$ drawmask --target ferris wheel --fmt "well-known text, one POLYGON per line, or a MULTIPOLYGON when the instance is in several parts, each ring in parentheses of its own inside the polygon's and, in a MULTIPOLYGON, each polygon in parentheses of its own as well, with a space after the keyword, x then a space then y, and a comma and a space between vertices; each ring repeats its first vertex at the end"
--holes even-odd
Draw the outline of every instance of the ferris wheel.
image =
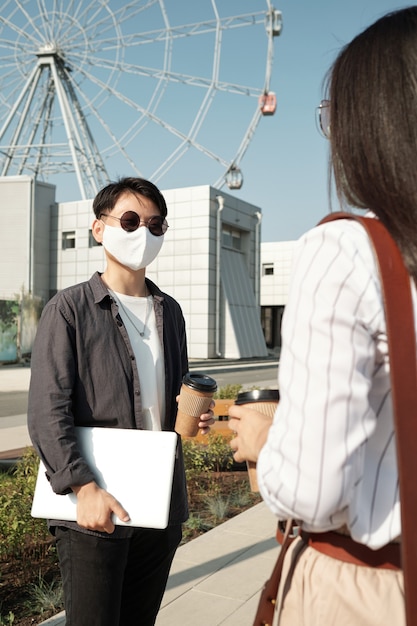
POLYGON ((262 117, 275 113, 276 95, 270 91, 275 37, 281 33, 282 17, 269 0, 201 0, 191 3, 174 0, 138 0, 122 3, 112 0, 4 0, 0 2, 0 176, 29 174, 56 184, 69 174, 76 177, 76 189, 81 199, 93 197, 100 187, 119 176, 130 175, 142 176, 166 187, 209 183, 216 187, 240 188, 243 180, 240 164, 262 117))

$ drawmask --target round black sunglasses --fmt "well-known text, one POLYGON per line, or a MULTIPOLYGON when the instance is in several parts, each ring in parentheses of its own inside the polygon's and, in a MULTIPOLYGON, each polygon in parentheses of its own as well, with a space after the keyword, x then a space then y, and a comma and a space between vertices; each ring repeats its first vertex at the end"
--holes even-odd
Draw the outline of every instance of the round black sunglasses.
POLYGON ((152 235, 157 236, 162 236, 168 230, 168 224, 165 218, 158 216, 153 216, 148 219, 142 221, 139 215, 133 211, 127 211, 119 218, 110 214, 104 213, 100 214, 100 219, 103 217, 109 217, 118 220, 123 229, 128 232, 132 232, 138 229, 141 224, 148 228, 152 235))

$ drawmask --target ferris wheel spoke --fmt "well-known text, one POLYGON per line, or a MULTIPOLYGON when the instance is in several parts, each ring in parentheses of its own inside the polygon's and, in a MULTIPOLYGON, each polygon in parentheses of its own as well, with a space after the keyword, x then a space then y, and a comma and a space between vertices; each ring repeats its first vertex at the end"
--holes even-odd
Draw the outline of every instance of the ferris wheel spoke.
MULTIPOLYGON (((103 83, 98 78, 93 76, 90 73, 89 77, 92 82, 99 85, 102 89, 107 91, 118 100, 126 104, 133 109, 141 113, 145 117, 181 140, 187 142, 199 151, 205 154, 211 158, 227 166, 227 162, 219 157, 213 152, 209 150, 199 143, 193 140, 188 136, 172 125, 166 122, 140 105, 136 102, 114 89, 110 86, 103 83)), ((126 132, 130 133, 132 129, 130 129, 126 132)))
MULTIPOLYGON (((219 25, 216 31, 216 38, 214 50, 214 56, 212 66, 212 75, 211 77, 212 81, 209 88, 206 93, 191 127, 189 133, 192 138, 196 137, 213 102, 215 94, 215 90, 218 89, 219 81, 220 61, 222 37, 222 32, 219 25)), ((212 5, 215 12, 216 18, 218 18, 217 8, 215 4, 215 0, 212 0, 212 5)))
POLYGON ((257 107, 253 117, 249 125, 241 143, 237 151, 234 162, 239 165, 246 151, 260 121, 262 116, 260 109, 257 107))
POLYGON ((97 30, 99 33, 101 28, 103 33, 108 29, 114 28, 116 23, 114 19, 112 19, 113 13, 107 8, 108 2, 104 0, 95 0, 95 2, 91 2, 83 3, 79 1, 75 2, 71 0, 69 8, 65 7, 65 11, 62 10, 61 19, 64 15, 70 17, 84 28, 88 28, 90 32, 90 36, 95 36, 97 30), (71 9, 73 5, 74 10, 71 9))
MULTIPOLYGON (((169 27, 170 36, 174 39, 183 38, 191 36, 202 35, 215 32, 219 25, 222 30, 237 28, 250 27, 260 23, 264 24, 265 16, 265 12, 208 20, 202 22, 169 27)), ((124 45, 129 46, 142 45, 157 42, 165 39, 166 35, 166 29, 158 29, 149 31, 139 32, 124 36, 124 45)))
POLYGON ((253 97, 258 97, 264 92, 264 88, 246 86, 217 80, 212 77, 198 77, 166 70, 123 63, 117 66, 114 63, 99 59, 93 59, 90 64, 95 67, 101 67, 105 69, 115 68, 120 71, 140 76, 167 80, 173 83, 180 83, 205 88, 209 88, 214 84, 216 90, 253 97))
POLYGON ((4 77, 0 77, 0 100, 3 100, 5 103, 5 108, 0 111, 0 120, 4 114, 6 114, 10 107, 11 96, 15 96, 21 89, 21 82, 16 75, 14 68, 10 68, 5 74, 4 72, 4 77), (5 98, 5 93, 3 88, 7 85, 7 95, 5 98))
MULTIPOLYGON (((2 63, 3 65, 3 60, 16 64, 16 52, 20 54, 25 54, 25 47, 18 45, 18 46, 9 39, 0 39, 0 50, 4 49, 8 56, 2 58, 2 63)), ((0 20, 1 23, 1 17, 0 20)))
MULTIPOLYGON (((34 32, 38 37, 41 37, 42 35, 41 31, 39 31, 35 21, 30 14, 25 8, 23 4, 20 0, 15 0, 16 9, 20 9, 21 12, 34 32)), ((21 30, 21 33, 24 34, 27 32, 25 30, 21 30)), ((8 26, 13 26, 9 22, 8 26)))
MULTIPOLYGON (((152 174, 152 178, 157 181, 158 181, 162 173, 170 170, 190 148, 202 125, 207 114, 214 97, 215 93, 212 88, 207 94, 198 112, 188 135, 189 139, 186 141, 184 140, 152 174)), ((224 161, 218 156, 213 153, 211 158, 213 158, 225 167, 227 167, 228 163, 224 161)))
MULTIPOLYGON (((173 82, 196 86, 205 88, 209 87, 214 83, 217 90, 249 96, 257 97, 263 92, 263 88, 247 86, 216 80, 211 77, 198 77, 166 70, 162 69, 133 65, 129 65, 124 63, 117 67, 118 70, 140 76, 144 76, 154 78, 163 78, 173 82)), ((93 65, 109 69, 113 68, 114 64, 97 60, 93 65)))
POLYGON ((213 185, 220 188, 225 185, 227 174, 231 169, 235 169, 239 166, 242 159, 256 130, 262 115, 258 107, 248 127, 232 163, 231 164, 228 169, 213 185))
POLYGON ((105 131, 113 143, 114 144, 112 148, 114 151, 118 151, 124 156, 126 160, 139 177, 144 175, 137 166, 133 160, 127 152, 122 142, 116 136, 109 125, 100 114, 99 112, 90 101, 83 98, 83 100, 88 108, 95 117, 101 126, 105 131))
MULTIPOLYGON (((20 76, 17 75, 15 65, 11 63, 6 63, 2 65, 3 72, 3 76, 0 77, 0 84, 7 84, 9 90, 11 91, 21 89, 21 81, 20 76)), ((1 96, 1 90, 0 93, 1 96)))
MULTIPOLYGON (((36 45, 36 40, 32 34, 28 33, 22 28, 11 22, 0 14, 0 24, 2 24, 6 27, 11 29, 18 36, 25 40, 33 45, 36 45)), ((16 45, 15 42, 10 42, 10 47, 14 49, 16 45)))
POLYGON ((162 65, 163 73, 157 79, 157 85, 156 85, 151 98, 148 105, 148 110, 155 111, 161 101, 163 96, 166 91, 168 84, 167 76, 171 70, 172 55, 173 49, 173 42, 171 38, 167 37, 164 48, 163 67, 162 65))
MULTIPOLYGON (((87 12, 91 6, 91 2, 83 7, 83 3, 78 0, 69 0, 69 6, 66 6, 66 13, 73 16, 76 21, 82 22, 87 12)), ((60 3, 56 0, 53 2, 61 9, 60 3)), ((99 3, 101 4, 101 0, 99 3)))
POLYGON ((120 25, 127 21, 131 21, 135 17, 146 11, 153 6, 160 4, 160 0, 149 0, 146 2, 142 2, 138 4, 136 1, 130 2, 124 2, 122 6, 114 10, 114 14, 115 18, 120 25))
POLYGON ((157 183, 158 183, 160 179, 164 172, 169 171, 183 156, 187 152, 190 147, 189 145, 182 143, 174 152, 170 154, 168 158, 160 164, 158 168, 152 172, 150 178, 157 183))
POLYGON ((189 134, 191 138, 196 137, 201 128, 203 123, 212 104, 215 96, 215 91, 213 88, 208 90, 200 106, 196 116, 190 128, 189 134))
MULTIPOLYGON (((118 24, 114 17, 112 17, 109 23, 109 17, 107 14, 107 18, 105 12, 98 20, 95 15, 92 20, 90 14, 88 17, 89 21, 88 26, 85 27, 88 32, 90 41, 94 41, 96 37, 103 39, 105 35, 105 33, 114 29, 118 32, 118 37, 121 37, 121 32, 118 24)), ((97 10, 96 15, 100 15, 101 10, 103 7, 99 8, 98 6, 97 10)))
POLYGON ((53 41, 53 34, 55 31, 55 11, 52 12, 52 24, 51 21, 51 14, 48 10, 45 5, 45 0, 37 0, 37 4, 39 12, 39 16, 41 17, 42 23, 46 33, 49 40, 53 41))

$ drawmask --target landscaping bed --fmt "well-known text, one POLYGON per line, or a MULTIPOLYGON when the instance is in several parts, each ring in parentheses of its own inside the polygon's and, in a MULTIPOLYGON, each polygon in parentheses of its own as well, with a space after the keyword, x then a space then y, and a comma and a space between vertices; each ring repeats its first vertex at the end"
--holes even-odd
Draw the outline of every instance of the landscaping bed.
MULTIPOLYGON (((63 609, 58 562, 55 547, 46 527, 46 521, 30 517, 31 502, 37 473, 38 459, 33 450, 28 449, 12 474, 0 474, 0 626, 26 626, 38 624, 63 609)), ((193 539, 261 501, 259 494, 251 493, 245 465, 234 464, 228 440, 232 435, 225 432, 213 432, 202 441, 184 440, 183 445, 188 488, 190 517, 183 527, 183 544, 193 539)))

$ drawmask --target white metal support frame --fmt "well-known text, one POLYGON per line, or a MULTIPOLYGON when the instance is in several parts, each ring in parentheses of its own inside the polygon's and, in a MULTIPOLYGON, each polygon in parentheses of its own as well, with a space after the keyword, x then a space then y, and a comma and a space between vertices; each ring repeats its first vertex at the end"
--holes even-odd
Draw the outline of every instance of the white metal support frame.
MULTIPOLYGON (((224 4, 218 0, 202 0, 183 15, 195 10, 200 19, 181 24, 171 2, 164 0, 132 0, 122 3, 117 0, 43 0, 0 0, 0 171, 2 175, 29 174, 50 182, 63 174, 75 174, 81 198, 90 198, 108 181, 122 174, 145 176, 157 183, 169 180, 171 169, 176 185, 189 185, 188 168, 198 162, 199 175, 193 174, 193 184, 207 184, 207 176, 218 189, 225 184, 237 189, 243 182, 240 165, 262 117, 258 104, 259 97, 269 93, 273 66, 274 38, 281 33, 282 16, 268 0, 262 9, 260 0, 245 0, 245 7, 253 6, 253 12, 226 15, 224 4), (266 32, 265 55, 257 60, 253 84, 249 86, 235 80, 234 63, 239 57, 237 46, 247 42, 260 31, 266 32), (222 141, 216 130, 215 112, 229 119, 239 132, 240 141, 234 147, 231 136, 222 141), (244 106, 248 121, 244 124, 244 106), (246 37, 234 38, 242 32, 246 37)), ((239 0, 232 0, 229 6, 240 8, 239 0)))

